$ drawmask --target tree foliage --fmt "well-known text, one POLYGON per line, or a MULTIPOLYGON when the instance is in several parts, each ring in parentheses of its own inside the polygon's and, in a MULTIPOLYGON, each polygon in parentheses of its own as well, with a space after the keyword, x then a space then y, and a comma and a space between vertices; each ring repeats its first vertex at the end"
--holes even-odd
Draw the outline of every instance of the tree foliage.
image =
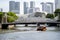
POLYGON ((3 12, 0 12, 0 19, 3 15, 3 12))
POLYGON ((9 12, 7 13, 8 17, 7 20, 8 22, 12 22, 18 19, 18 16, 13 12, 9 12))
MULTIPOLYGON (((11 12, 7 12, 7 22, 13 22, 18 19, 18 17, 15 13, 11 12)), ((0 24, 2 20, 3 15, 4 17, 4 12, 0 12, 0 24)))
POLYGON ((0 24, 2 19, 3 15, 3 12, 0 12, 0 24))
POLYGON ((58 13, 60 13, 60 9, 56 9, 54 13, 55 13, 55 16, 58 16, 58 13))
POLYGON ((55 14, 47 14, 46 18, 51 18, 51 19, 59 15, 59 19, 60 17, 60 9, 56 9, 54 13, 55 14))
POLYGON ((54 15, 52 14, 48 14, 47 13, 46 18, 50 18, 53 19, 54 17, 54 15))

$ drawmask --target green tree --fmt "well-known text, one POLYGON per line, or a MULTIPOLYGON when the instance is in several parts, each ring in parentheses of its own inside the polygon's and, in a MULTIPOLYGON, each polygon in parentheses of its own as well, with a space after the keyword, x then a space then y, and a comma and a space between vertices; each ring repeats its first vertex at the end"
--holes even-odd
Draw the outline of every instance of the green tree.
MULTIPOLYGON (((13 22, 18 19, 18 17, 15 13, 11 12, 8 12, 7 15, 7 22, 13 22)), ((4 16, 5 12, 0 12, 0 24, 2 21, 2 19, 5 15, 4 16)))
POLYGON ((55 17, 56 15, 57 17, 60 12, 60 9, 56 9, 54 13, 55 13, 55 17))
POLYGON ((0 12, 0 23, 1 23, 3 15, 3 12, 0 12))
POLYGON ((46 18, 50 18, 53 19, 54 17, 54 15, 52 14, 48 14, 47 13, 46 18))
POLYGON ((13 22, 18 19, 18 16, 13 12, 8 12, 7 15, 7 21, 9 22, 13 22))

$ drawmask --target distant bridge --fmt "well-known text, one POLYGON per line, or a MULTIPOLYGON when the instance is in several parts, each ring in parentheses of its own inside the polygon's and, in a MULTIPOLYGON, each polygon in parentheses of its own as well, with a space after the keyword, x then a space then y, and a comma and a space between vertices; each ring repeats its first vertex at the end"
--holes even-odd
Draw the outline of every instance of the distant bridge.
POLYGON ((56 25, 60 24, 60 22, 20 22, 18 23, 2 23, 1 26, 2 24, 2 29, 7 29, 9 25, 14 25, 21 24, 25 24, 25 26, 28 26, 28 24, 37 24, 37 27, 41 25, 39 24, 49 24, 56 25))
POLYGON ((60 24, 60 22, 15 22, 17 23, 14 22, 12 23, 0 23, 3 24, 12 25, 23 24, 60 24))
POLYGON ((34 18, 27 18, 22 20, 22 23, 20 20, 16 22, 10 23, 7 22, 7 15, 6 17, 7 14, 4 15, 6 16, 2 18, 2 22, 1 25, 3 29, 9 28, 7 27, 10 25, 14 25, 21 24, 25 24, 26 27, 28 24, 37 24, 37 26, 40 26, 40 24, 54 24, 55 25, 60 24, 60 22, 54 21, 47 21, 47 19, 44 19, 43 17, 43 19, 39 17, 36 19, 37 18, 32 19, 34 18), (26 21, 26 19, 27 19, 27 20, 26 21))

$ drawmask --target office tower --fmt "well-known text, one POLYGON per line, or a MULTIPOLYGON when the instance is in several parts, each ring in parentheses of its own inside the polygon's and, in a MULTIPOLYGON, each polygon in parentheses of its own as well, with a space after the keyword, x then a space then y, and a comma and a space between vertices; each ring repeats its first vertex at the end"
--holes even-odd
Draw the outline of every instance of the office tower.
POLYGON ((35 2, 34 1, 30 1, 30 8, 34 8, 35 6, 35 2))
POLYGON ((60 9, 60 0, 55 0, 55 9, 60 9))
POLYGON ((28 8, 29 12, 30 13, 34 13, 35 11, 34 12, 35 8, 35 2, 34 1, 30 1, 30 8, 28 8))
POLYGON ((15 9, 17 14, 18 13, 19 15, 20 11, 20 2, 16 2, 15 5, 15 9))
POLYGON ((34 9, 33 8, 29 8, 29 13, 33 13, 34 11, 34 9))
POLYGON ((38 8, 37 6, 35 9, 35 12, 39 12, 40 10, 39 6, 38 8))
POLYGON ((45 8, 45 12, 50 13, 51 13, 51 9, 50 5, 45 5, 46 7, 45 8))
POLYGON ((2 10, 4 9, 0 8, 0 12, 4 11, 2 10))
MULTIPOLYGON (((54 7, 52 2, 48 2, 46 3, 50 8, 49 14, 50 13, 53 13, 53 7, 54 7)), ((49 8, 47 8, 48 9, 49 11, 49 8)))
POLYGON ((24 14, 27 14, 28 10, 28 2, 24 2, 24 14))
POLYGON ((20 2, 10 1, 9 2, 9 11, 11 12, 15 12, 17 14, 21 13, 20 12, 20 2))
POLYGON ((45 11, 45 3, 43 2, 41 3, 42 7, 42 11, 45 11))
POLYGON ((49 2, 43 3, 45 2, 40 3, 42 4, 42 11, 45 12, 49 13, 53 13, 53 3, 49 2))

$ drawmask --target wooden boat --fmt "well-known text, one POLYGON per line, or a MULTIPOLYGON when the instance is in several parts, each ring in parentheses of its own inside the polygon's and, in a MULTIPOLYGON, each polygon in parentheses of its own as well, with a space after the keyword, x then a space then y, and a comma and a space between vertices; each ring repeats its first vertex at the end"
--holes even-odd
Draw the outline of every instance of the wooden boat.
POLYGON ((39 26, 37 29, 37 31, 46 31, 46 29, 47 31, 46 26, 39 26))

